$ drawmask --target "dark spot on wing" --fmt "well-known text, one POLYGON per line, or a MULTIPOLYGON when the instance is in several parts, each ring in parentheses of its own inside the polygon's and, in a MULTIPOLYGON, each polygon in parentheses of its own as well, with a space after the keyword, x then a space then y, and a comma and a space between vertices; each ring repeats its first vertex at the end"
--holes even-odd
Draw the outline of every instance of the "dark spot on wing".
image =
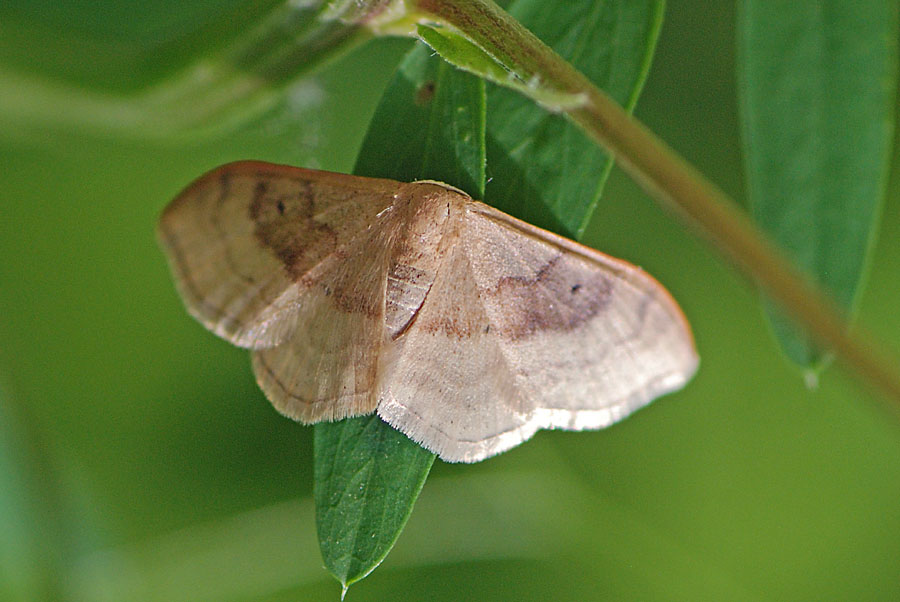
POLYGON ((300 179, 293 180, 281 179, 271 182, 261 173, 259 182, 255 186, 248 214, 255 224, 255 235, 262 247, 270 249, 284 265, 285 270, 292 281, 298 281, 313 267, 334 250, 337 244, 337 234, 326 224, 315 220, 315 191, 311 182, 300 179))
POLYGON ((268 185, 265 180, 261 180, 255 185, 252 199, 249 208, 250 217, 254 222, 259 219, 264 207, 264 200, 268 191, 268 185))

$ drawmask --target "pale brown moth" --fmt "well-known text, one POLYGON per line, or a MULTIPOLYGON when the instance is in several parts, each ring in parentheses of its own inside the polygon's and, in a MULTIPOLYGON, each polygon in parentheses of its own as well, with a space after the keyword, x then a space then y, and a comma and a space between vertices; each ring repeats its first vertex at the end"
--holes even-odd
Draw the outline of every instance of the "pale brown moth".
POLYGON ((456 188, 434 181, 404 183, 250 161, 227 164, 202 176, 170 203, 160 219, 159 236, 187 309, 211 331, 237 345, 252 349, 253 368, 260 387, 280 412, 305 424, 373 413, 447 461, 475 462, 516 446, 542 428, 597 429, 610 425, 659 396, 683 387, 699 365, 690 329, 678 306, 663 287, 641 269, 525 223, 475 200, 456 188))

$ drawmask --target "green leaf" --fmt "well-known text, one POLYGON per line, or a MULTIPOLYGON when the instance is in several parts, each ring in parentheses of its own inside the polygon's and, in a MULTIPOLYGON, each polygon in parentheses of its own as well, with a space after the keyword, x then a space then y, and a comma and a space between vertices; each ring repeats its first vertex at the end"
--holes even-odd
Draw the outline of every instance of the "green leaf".
MULTIPOLYGON (((502 210, 531 223, 569 236, 580 237, 595 207, 612 166, 612 159, 576 126, 536 105, 534 101, 511 90, 498 88, 489 90, 487 139, 490 180, 486 190, 487 200, 502 210)), ((631 111, 647 75, 660 26, 664 2, 657 0, 616 0, 552 3, 541 0, 518 0, 510 9, 510 13, 614 99, 631 111)))
MULTIPOLYGON (((773 2, 769 0, 744 0, 739 18, 739 88, 749 193, 753 217, 843 307, 851 312, 863 278, 868 252, 874 240, 886 182, 896 91, 898 6, 896 0, 863 0, 851 3, 829 0, 814 2, 773 2)), ((802 366, 817 369, 827 357, 779 313, 770 309, 769 315, 777 337, 789 357, 802 366)))
POLYGON ((142 52, 157 59, 145 62, 152 68, 139 68, 120 57, 134 52, 134 44, 125 44, 128 54, 118 45, 83 41, 83 32, 52 35, 51 31, 33 27, 24 37, 40 36, 49 48, 41 50, 58 61, 49 78, 29 71, 38 67, 27 62, 12 69, 1 59, 23 44, 17 36, 0 36, 0 85, 5 93, 0 96, 0 126, 19 129, 51 126, 150 138, 196 137, 232 130, 265 112, 282 99, 284 88, 373 36, 364 27, 321 18, 324 6, 301 2, 276 4, 262 10, 257 6, 239 13, 247 20, 238 31, 232 31, 236 18, 163 43, 156 41, 142 52), (227 42, 194 47, 193 38, 226 38, 227 42), (98 56, 111 63, 104 68, 95 66, 98 56), (93 80, 101 72, 103 88, 93 80), (110 71, 121 71, 120 77, 110 77, 110 71), (107 52, 95 52, 97 43, 107 52), (118 86, 110 86, 110 80, 118 79, 118 86))
POLYGON ((430 53, 424 46, 418 45, 405 57, 397 75, 386 90, 370 126, 360 152, 353 173, 373 177, 388 177, 402 181, 421 179, 440 180, 464 190, 477 199, 483 195, 485 175, 485 95, 483 82, 477 78, 458 71, 430 53))
MULTIPOLYGON (((435 456, 383 422, 375 415, 315 426, 315 501, 320 548, 327 568, 346 587, 370 573, 387 555, 405 524, 433 462, 435 456)), ((485 152, 484 135, 485 101, 484 82, 451 67, 420 45, 407 55, 384 95, 369 128, 353 173, 400 180, 439 179, 480 197, 484 187, 485 152)))
POLYGON ((385 423, 376 414, 318 426, 315 430, 315 464, 314 481, 317 529, 321 551, 326 568, 346 587, 363 578, 381 563, 394 544, 409 516, 434 460, 434 456, 385 423))
POLYGON ((529 97, 551 110, 557 110, 582 104, 584 99, 581 95, 563 92, 544 87, 534 87, 498 62, 481 48, 466 37, 450 29, 435 26, 419 25, 417 31, 419 37, 431 47, 448 62, 455 66, 499 85, 509 87, 529 97))

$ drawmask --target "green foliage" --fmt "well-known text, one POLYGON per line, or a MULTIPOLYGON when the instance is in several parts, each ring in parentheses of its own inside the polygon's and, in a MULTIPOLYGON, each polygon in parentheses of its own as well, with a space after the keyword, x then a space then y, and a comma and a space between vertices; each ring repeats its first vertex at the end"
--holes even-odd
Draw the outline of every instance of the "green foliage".
MULTIPOLYGON (((432 465, 432 456, 371 417, 310 430, 277 416, 253 383, 246 354, 215 339, 185 315, 153 240, 154 221, 166 201, 200 172, 226 161, 249 157, 347 172, 362 142, 358 174, 443 179, 479 197, 486 168, 485 200, 541 226, 576 235, 584 225, 606 177, 606 160, 562 120, 509 92, 488 88, 485 143, 455 144, 478 121, 479 83, 433 58, 423 59, 433 77, 457 82, 430 95, 420 84, 395 89, 409 111, 370 114, 408 42, 376 41, 297 85, 288 82, 301 62, 288 29, 248 30, 306 3, 197 2, 111 3, 101 12, 74 4, 13 0, 0 7, 0 160, 4 168, 0 231, 0 377, 5 395, 0 401, 0 506, 10 519, 0 531, 0 597, 31 600, 335 600, 335 583, 321 567, 313 528, 317 521, 326 563, 346 584, 361 577, 386 555, 406 522, 426 475, 431 479, 394 550, 352 599, 520 599, 895 600, 900 516, 900 440, 891 425, 859 404, 866 392, 839 373, 829 373, 816 395, 807 392, 773 350, 754 315, 759 302, 616 171, 601 208, 584 231, 585 242, 644 266, 671 288, 694 326, 705 364, 695 384, 606 432, 585 434, 544 433, 520 448, 477 466, 432 465), (212 60, 215 85, 205 89, 183 74, 212 60), (186 94, 155 106, 144 92, 159 87, 186 94), (236 114, 215 138, 198 124, 236 114), (61 509, 55 498, 80 500, 83 512, 61 509), (248 111, 243 91, 267 100, 248 111), (450 120, 435 107, 454 106, 464 111, 450 120), (361 141, 367 126, 381 135, 361 141)), ((768 3, 746 4, 741 17, 741 88, 746 145, 752 128, 765 155, 751 158, 746 171, 755 200, 761 185, 783 186, 779 153, 797 150, 779 138, 809 116, 788 95, 780 109, 765 103, 799 84, 833 112, 843 102, 869 106, 882 122, 891 116, 877 99, 892 95, 887 57, 896 41, 896 6, 872 3, 840 18, 793 20, 806 4, 776 3, 785 14, 767 22, 768 3), (798 67, 781 23, 798 26, 799 40, 825 39, 830 60, 798 67), (842 51, 867 39, 868 66, 842 51), (750 48, 754 40, 781 36, 781 46, 750 48), (769 161, 774 173, 754 171, 754 161, 769 161)), ((727 189, 740 190, 729 3, 673 2, 639 117, 727 189)), ((515 15, 628 107, 645 74, 660 14, 657 2, 516 3, 515 15), (581 38, 594 26, 600 39, 581 38)), ((882 172, 874 168, 885 130, 873 120, 861 123, 834 118, 862 137, 847 144, 835 130, 810 143, 820 161, 847 162, 813 186, 842 189, 866 211, 833 200, 790 215, 805 232, 834 227, 829 237, 858 237, 837 288, 851 299, 876 227, 882 172)), ((900 339, 896 307, 900 191, 894 177, 861 319, 890 339, 900 339)), ((323 61, 342 48, 341 28, 331 24, 310 38, 323 61)), ((446 29, 428 29, 449 40, 446 54, 465 41, 446 29)))
MULTIPOLYGON (((744 0, 739 21, 739 74, 748 185, 753 216, 807 273, 820 283, 849 314, 861 287, 866 259, 877 233, 877 221, 884 198, 896 100, 898 4, 892 0, 867 0, 850 4, 837 1, 780 3, 764 0, 744 0)), ((803 367, 818 368, 824 354, 776 310, 770 309, 771 323, 788 356, 803 367)))
POLYGON ((580 97, 576 94, 570 94, 565 92, 534 87, 511 71, 466 37, 450 29, 420 25, 416 28, 418 35, 444 59, 459 68, 499 85, 508 87, 540 103, 550 110, 561 107, 581 104, 580 97))
MULTIPOLYGON (((66 30, 61 39, 32 24, 11 28, 13 36, 0 36, 0 52, 10 57, 11 69, 0 63, 0 78, 6 93, 0 96, 0 124, 16 130, 51 124, 60 129, 86 129, 120 136, 187 140, 231 130, 274 107, 283 97, 285 87, 341 55, 372 36, 366 29, 320 18, 324 8, 310 3, 280 3, 267 1, 237 8, 222 6, 223 14, 196 28, 195 35, 186 38, 177 31, 146 40, 141 35, 106 41, 105 52, 95 52, 106 61, 101 82, 96 76, 98 66, 92 61, 78 60, 79 51, 95 50, 94 45, 85 45, 81 36, 66 30), (17 52, 23 41, 17 36, 48 39, 33 56, 17 52), (21 64, 57 75, 54 81, 20 75, 17 68, 21 64), (59 106, 68 106, 75 110, 59 111, 59 106)), ((97 11, 81 26, 102 28, 109 25, 103 17, 105 11, 97 11)), ((72 17, 66 7, 54 6, 50 13, 64 20, 72 17)), ((8 20, 16 24, 15 10, 8 20)))
POLYGON ((476 198, 483 196, 485 173, 485 93, 483 81, 454 69, 419 45, 406 55, 393 80, 383 94, 381 102, 371 121, 354 169, 354 174, 372 177, 382 177, 405 181, 428 179, 443 181, 459 188, 476 198))
POLYGON ((321 552, 326 568, 346 587, 364 577, 380 564, 392 547, 409 516, 434 460, 434 456, 373 415, 315 426, 315 486, 316 520, 321 552))

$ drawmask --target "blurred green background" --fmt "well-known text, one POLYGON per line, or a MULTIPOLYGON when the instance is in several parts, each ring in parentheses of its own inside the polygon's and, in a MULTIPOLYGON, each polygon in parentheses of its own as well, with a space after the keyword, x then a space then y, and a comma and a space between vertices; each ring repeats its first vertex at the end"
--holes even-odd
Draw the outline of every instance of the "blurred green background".
MULTIPOLYGON (((254 158, 341 171, 350 170, 367 122, 407 40, 375 40, 287 89, 279 103, 231 133, 175 139, 80 124, 78 102, 58 90, 84 89, 110 95, 137 90, 229 40, 248 17, 275 3, 228 0, 87 3, 14 0, 0 5, 0 506, 0 598, 95 600, 337 600, 340 586, 320 567, 311 500, 311 430, 278 416, 254 385, 247 353, 211 336, 183 310, 153 235, 158 212, 182 187, 205 170, 229 160, 254 158), (23 104, 34 112, 2 110, 23 104)), ((663 399, 609 430, 582 434, 547 432, 495 459, 473 466, 436 464, 404 534, 383 565, 349 592, 347 600, 601 600, 897 600, 900 591, 900 426, 875 408, 868 391, 838 366, 824 373, 819 389, 811 392, 771 339, 755 292, 616 170, 584 242, 642 266, 670 288, 694 326, 703 364, 687 390, 663 399)), ((732 4, 671 0, 652 72, 635 114, 736 199, 744 199, 734 84, 734 13, 732 4)), ((895 153, 887 206, 858 322, 900 350, 900 194, 900 157, 895 153)))

